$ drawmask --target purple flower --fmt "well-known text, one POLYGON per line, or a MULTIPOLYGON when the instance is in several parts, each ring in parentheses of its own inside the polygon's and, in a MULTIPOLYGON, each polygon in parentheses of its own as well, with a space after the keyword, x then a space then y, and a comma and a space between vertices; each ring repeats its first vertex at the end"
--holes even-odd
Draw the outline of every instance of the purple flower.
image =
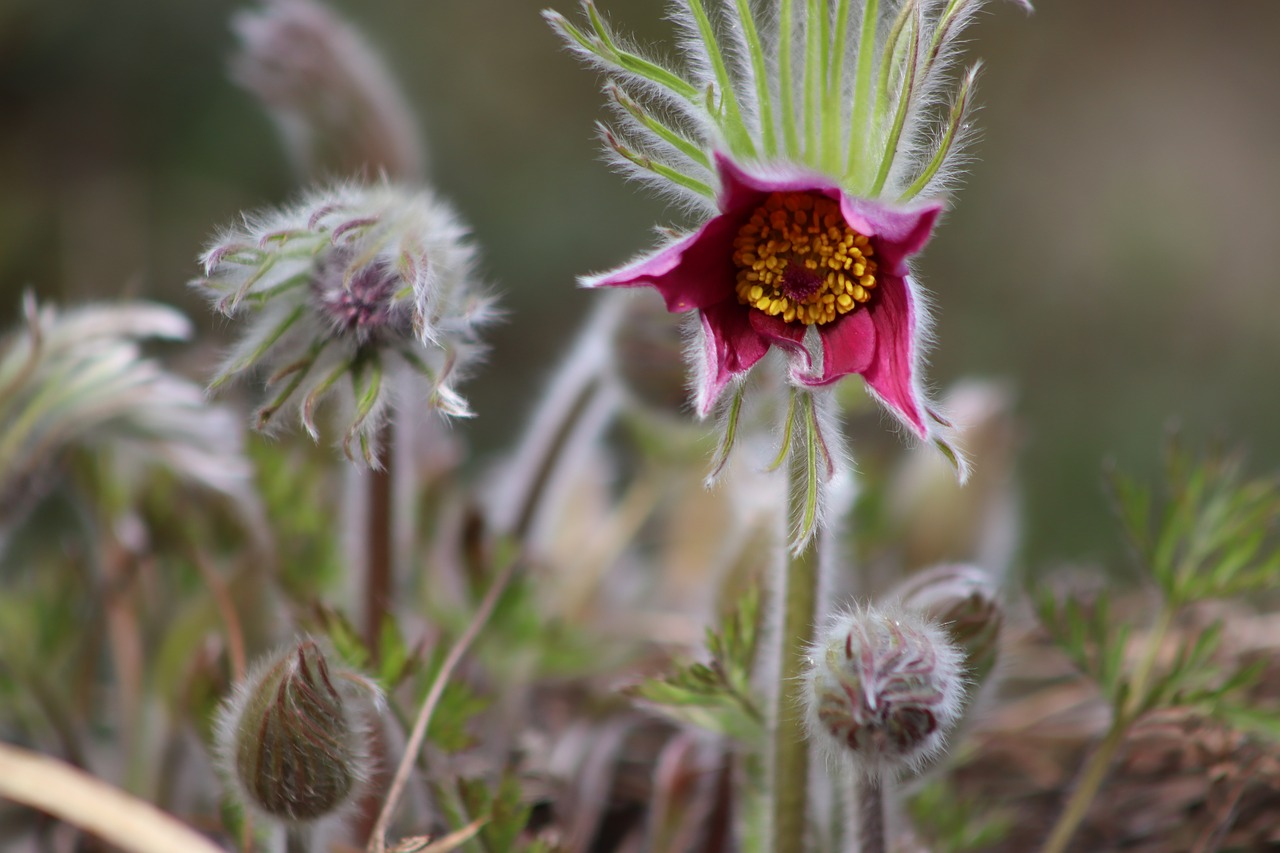
POLYGON ((663 297, 670 312, 698 311, 704 336, 697 389, 697 412, 707 415, 728 383, 747 371, 775 345, 789 354, 793 381, 806 386, 824 386, 850 374, 861 374, 871 391, 921 439, 929 435, 928 415, 920 383, 921 346, 926 324, 919 292, 909 274, 907 260, 924 246, 943 207, 937 201, 901 207, 851 196, 829 179, 813 175, 751 174, 720 153, 714 161, 719 180, 718 213, 694 232, 618 270, 583 280, 586 287, 653 286, 663 297))

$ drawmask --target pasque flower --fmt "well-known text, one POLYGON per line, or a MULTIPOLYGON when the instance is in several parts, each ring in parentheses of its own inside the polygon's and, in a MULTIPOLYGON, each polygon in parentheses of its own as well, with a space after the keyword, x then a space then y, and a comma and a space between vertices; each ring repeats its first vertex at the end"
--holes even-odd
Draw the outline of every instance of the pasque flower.
POLYGON ((265 368, 270 396, 257 412, 257 427, 266 429, 284 406, 297 400, 302 423, 313 438, 319 434, 313 416, 320 401, 349 383, 351 392, 340 397, 349 413, 343 445, 349 456, 356 441, 366 463, 377 464, 374 435, 393 403, 388 369, 408 369, 424 378, 423 394, 443 415, 469 416, 467 404, 451 387, 460 367, 480 352, 477 329, 492 317, 491 301, 476 288, 474 252, 454 212, 430 194, 389 185, 344 185, 316 191, 292 207, 245 218, 243 226, 222 232, 202 257, 204 276, 193 282, 222 314, 245 319, 246 330, 212 383, 215 387, 254 368, 265 368))
POLYGON ((794 381, 809 386, 825 385, 851 373, 862 374, 873 391, 920 436, 928 435, 928 424, 918 380, 920 309, 905 261, 925 243, 942 206, 936 203, 899 208, 850 197, 821 176, 756 177, 722 155, 716 155, 720 212, 693 234, 623 269, 587 280, 593 286, 653 285, 663 296, 670 311, 698 310, 704 339, 697 404, 700 413, 707 413, 726 385, 776 346, 792 353, 794 381), (814 365, 809 348, 816 335, 822 362, 814 365))
POLYGON ((788 356, 791 383, 801 387, 824 386, 852 373, 862 375, 872 393, 918 437, 935 440, 942 420, 930 411, 920 374, 929 325, 925 298, 912 276, 908 261, 927 241, 944 204, 938 199, 957 169, 976 66, 961 76, 949 108, 935 109, 954 63, 958 35, 981 3, 977 0, 880 2, 876 0, 776 0, 766 3, 682 0, 672 3, 672 18, 681 30, 684 67, 674 71, 631 50, 611 32, 592 1, 583 4, 590 27, 581 29, 553 11, 545 14, 570 47, 610 75, 609 91, 619 126, 601 128, 614 160, 630 174, 670 190, 701 222, 695 230, 616 270, 582 279, 588 287, 652 286, 662 294, 670 311, 699 313, 695 409, 704 416, 714 409, 724 390, 775 347, 788 356))

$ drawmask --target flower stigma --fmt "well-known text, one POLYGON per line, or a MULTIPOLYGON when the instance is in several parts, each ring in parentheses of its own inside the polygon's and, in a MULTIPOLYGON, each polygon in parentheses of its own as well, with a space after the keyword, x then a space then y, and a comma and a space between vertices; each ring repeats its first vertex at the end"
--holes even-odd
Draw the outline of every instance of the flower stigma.
POLYGON ((735 289, 739 302, 789 323, 798 322, 805 325, 826 324, 868 302, 876 285, 874 251, 868 237, 852 229, 844 219, 837 201, 809 192, 774 192, 756 209, 734 238, 732 260, 737 269, 735 289))
POLYGON ((403 284, 400 275, 385 262, 378 260, 362 265, 353 265, 350 251, 339 249, 323 264, 312 282, 313 292, 322 314, 337 334, 354 338, 363 345, 375 337, 386 334, 403 337, 411 333, 412 323, 409 313, 396 304, 396 292, 403 284))

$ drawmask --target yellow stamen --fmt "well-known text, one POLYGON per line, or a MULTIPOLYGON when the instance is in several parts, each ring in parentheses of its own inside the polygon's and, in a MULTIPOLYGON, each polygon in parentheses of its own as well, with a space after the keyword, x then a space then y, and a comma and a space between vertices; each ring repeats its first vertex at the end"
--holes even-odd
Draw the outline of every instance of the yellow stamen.
POLYGON ((877 265, 872 258, 875 252, 868 238, 849 227, 842 216, 838 202, 821 195, 804 192, 776 192, 769 195, 737 233, 733 245, 737 296, 741 303, 783 320, 811 325, 828 323, 866 303, 874 293, 877 265))

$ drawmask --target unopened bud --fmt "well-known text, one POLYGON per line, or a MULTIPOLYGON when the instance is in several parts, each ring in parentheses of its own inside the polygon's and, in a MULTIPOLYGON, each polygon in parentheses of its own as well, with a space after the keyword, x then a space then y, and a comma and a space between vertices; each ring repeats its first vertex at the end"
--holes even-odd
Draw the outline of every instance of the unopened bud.
POLYGON ((689 409, 689 392, 680 317, 669 313, 660 299, 649 299, 650 294, 628 294, 613 334, 612 345, 616 373, 630 400, 652 413, 687 420, 689 409))
POLYGON ((900 549, 902 570, 910 573, 941 562, 978 562, 998 577, 1006 576, 1020 535, 1020 525, 1015 470, 1019 442, 1012 395, 1005 387, 993 382, 967 381, 954 386, 940 406, 957 425, 956 448, 973 462, 973 474, 963 487, 958 485, 953 466, 930 448, 910 453, 891 479, 886 499, 889 533, 900 549))
POLYGON ((231 24, 242 46, 232 61, 232 76, 260 100, 278 126, 291 153, 303 170, 313 176, 383 172, 400 180, 417 180, 423 171, 421 148, 412 111, 379 55, 365 41, 360 33, 323 5, 312 0, 274 0, 254 9, 236 13, 231 24))
POLYGON ((332 814, 353 802, 371 771, 367 729, 360 717, 370 698, 378 695, 376 688, 359 674, 341 670, 331 671, 323 653, 315 641, 306 638, 282 654, 277 655, 247 679, 221 709, 217 733, 217 748, 227 776, 233 781, 245 805, 270 818, 301 824, 332 814))
POLYGON ((937 566, 908 579, 895 593, 905 607, 917 611, 942 625, 964 656, 968 677, 975 682, 982 682, 993 668, 997 658, 999 638, 1004 614, 996 585, 990 575, 975 566, 956 564, 937 566))
POLYGON ((810 735, 834 753, 849 755, 867 775, 895 776, 907 769, 917 770, 942 750, 947 735, 959 719, 965 694, 961 652, 949 642, 944 631, 915 612, 866 608, 834 617, 811 652, 806 695, 810 735))

